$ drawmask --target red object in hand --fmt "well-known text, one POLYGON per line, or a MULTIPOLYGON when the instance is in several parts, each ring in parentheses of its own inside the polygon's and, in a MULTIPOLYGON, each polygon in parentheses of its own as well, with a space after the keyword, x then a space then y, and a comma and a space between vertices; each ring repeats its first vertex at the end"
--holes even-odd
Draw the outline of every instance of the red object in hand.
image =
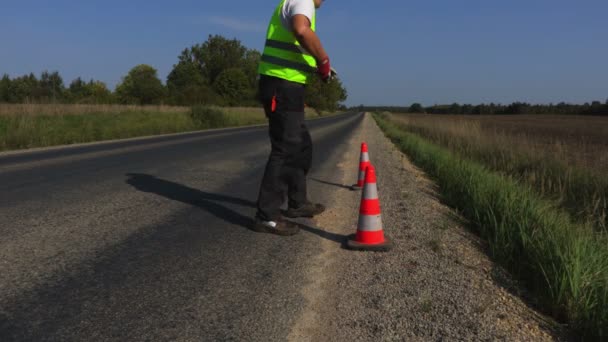
POLYGON ((330 62, 328 56, 317 63, 317 71, 323 81, 328 81, 331 75, 331 69, 330 62))

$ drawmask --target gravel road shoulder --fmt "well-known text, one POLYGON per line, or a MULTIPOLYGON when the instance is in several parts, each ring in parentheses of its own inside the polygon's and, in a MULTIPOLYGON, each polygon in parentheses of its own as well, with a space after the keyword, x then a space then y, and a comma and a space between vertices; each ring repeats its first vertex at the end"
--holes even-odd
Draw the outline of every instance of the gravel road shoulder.
POLYGON ((369 144, 371 161, 377 169, 379 194, 385 233, 394 243, 394 249, 387 253, 359 252, 348 251, 327 240, 322 241, 323 252, 310 261, 307 276, 309 283, 304 285, 303 294, 309 303, 293 328, 289 339, 293 341, 361 341, 394 340, 402 341, 455 340, 467 340, 550 341, 567 339, 563 329, 536 311, 523 298, 525 293, 506 273, 489 259, 483 242, 465 228, 465 224, 455 212, 441 203, 437 187, 386 139, 370 115, 366 114, 364 122, 352 136, 351 146, 334 178, 323 181, 334 189, 333 200, 328 206, 328 211, 317 218, 315 223, 329 233, 346 236, 356 231, 360 194, 344 188, 355 181, 361 140, 369 144))

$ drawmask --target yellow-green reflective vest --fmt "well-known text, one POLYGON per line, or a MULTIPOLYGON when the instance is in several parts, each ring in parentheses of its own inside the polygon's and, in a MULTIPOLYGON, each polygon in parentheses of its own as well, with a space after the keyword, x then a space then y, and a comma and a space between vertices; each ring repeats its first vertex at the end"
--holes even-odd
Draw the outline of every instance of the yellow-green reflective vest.
MULTIPOLYGON (((261 59, 258 70, 259 74, 271 76, 306 85, 316 72, 316 61, 299 43, 292 32, 283 27, 280 16, 285 0, 282 0, 276 9, 270 22, 267 32, 267 37, 264 50, 261 59)), ((316 22, 316 12, 311 21, 311 29, 315 32, 316 22)))

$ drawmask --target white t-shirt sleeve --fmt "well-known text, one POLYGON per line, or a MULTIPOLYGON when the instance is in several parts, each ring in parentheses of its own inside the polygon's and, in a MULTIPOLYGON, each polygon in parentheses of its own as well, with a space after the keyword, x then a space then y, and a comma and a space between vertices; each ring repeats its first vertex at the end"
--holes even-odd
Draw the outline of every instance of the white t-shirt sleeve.
POLYGON ((315 9, 314 0, 286 0, 283 6, 281 14, 281 21, 283 25, 287 30, 292 31, 292 20, 293 16, 300 14, 306 16, 311 22, 314 15, 315 9))

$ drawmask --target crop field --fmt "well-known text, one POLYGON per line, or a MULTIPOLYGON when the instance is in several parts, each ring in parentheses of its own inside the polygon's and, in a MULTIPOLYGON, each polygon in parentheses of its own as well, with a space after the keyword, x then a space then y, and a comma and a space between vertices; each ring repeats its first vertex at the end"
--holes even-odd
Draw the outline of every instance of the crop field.
POLYGON ((525 150, 532 154, 549 155, 561 161, 577 167, 587 168, 602 173, 608 173, 608 117, 549 115, 521 115, 465 116, 410 114, 396 114, 393 119, 419 129, 430 129, 468 136, 472 139, 481 139, 483 143, 497 144, 506 143, 518 149, 525 150))
POLYGON ((590 222, 601 230, 606 230, 608 223, 608 117, 553 115, 507 115, 481 116, 406 114, 393 114, 390 119, 410 132, 415 133, 454 152, 481 163, 491 169, 510 176, 529 185, 542 196, 553 200, 572 214, 575 219, 585 222, 590 222))

